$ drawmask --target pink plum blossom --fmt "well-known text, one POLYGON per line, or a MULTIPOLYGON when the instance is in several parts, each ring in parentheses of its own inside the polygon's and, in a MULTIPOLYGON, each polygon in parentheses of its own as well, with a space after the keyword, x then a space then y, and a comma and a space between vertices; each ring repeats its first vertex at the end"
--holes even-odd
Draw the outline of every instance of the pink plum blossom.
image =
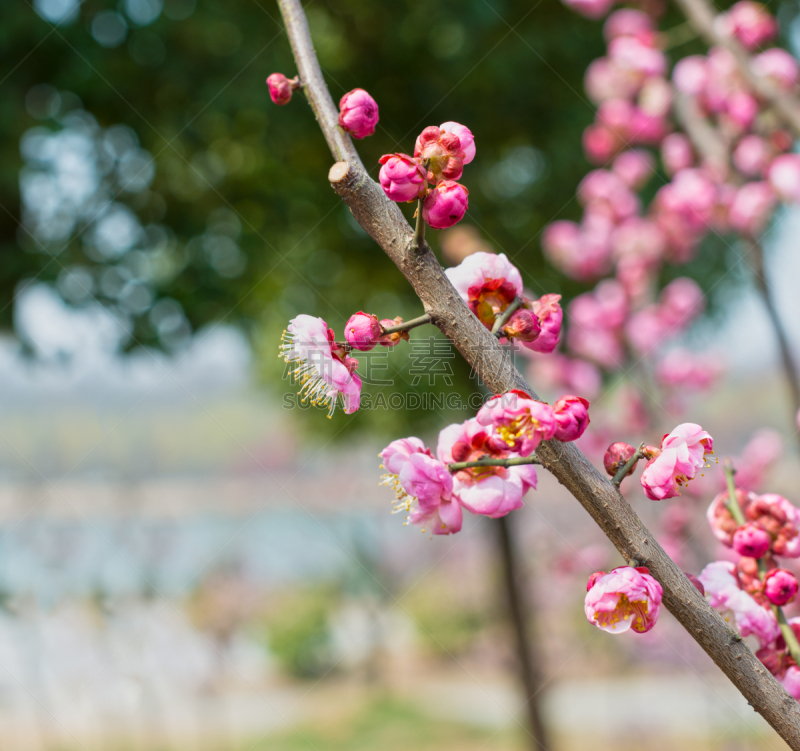
POLYGON ((742 450, 740 458, 734 463, 737 468, 736 479, 737 487, 750 491, 758 491, 769 468, 782 456, 784 449, 784 441, 778 432, 768 428, 757 430, 742 450))
POLYGON ((786 569, 777 568, 769 571, 764 578, 764 593, 767 599, 774 605, 783 606, 793 601, 798 589, 798 581, 794 574, 786 569))
POLYGON ((594 124, 587 127, 583 132, 582 143, 587 159, 593 164, 605 164, 626 145, 624 138, 607 126, 594 124))
POLYGON ((433 229, 442 229, 450 227, 461 221, 468 207, 468 191, 466 187, 452 180, 442 180, 430 191, 424 201, 422 217, 433 229))
POLYGON ((707 231, 715 205, 716 195, 716 188, 713 182, 701 171, 697 169, 683 169, 674 174, 672 182, 659 189, 655 201, 662 210, 678 213, 686 220, 693 229, 701 231, 707 231))
POLYGON ((778 88, 789 91, 798 83, 800 72, 796 58, 784 49, 776 47, 767 50, 753 58, 751 65, 753 72, 757 75, 771 80, 778 88))
POLYGON ((453 481, 452 476, 445 464, 421 452, 416 452, 409 455, 408 459, 402 467, 398 475, 399 482, 408 495, 416 498, 423 509, 438 505, 443 500, 447 501, 451 499, 453 490, 453 481))
POLYGON ((522 340, 525 347, 536 352, 545 354, 553 352, 559 342, 563 313, 560 304, 561 295, 555 294, 546 294, 537 300, 530 303, 531 310, 537 317, 539 325, 539 334, 535 339, 530 341, 522 340))
POLYGON ((273 73, 265 80, 268 86, 270 97, 275 104, 280 105, 286 105, 291 100, 294 88, 294 82, 281 73, 273 73))
POLYGON ((572 351, 609 369, 619 367, 625 357, 621 337, 621 329, 628 313, 628 302, 624 289, 620 283, 615 280, 604 280, 598 284, 594 291, 577 297, 569 304, 569 314, 570 326, 568 332, 567 342, 572 351))
POLYGON ((681 59, 675 64, 672 74, 673 83, 678 91, 690 97, 698 97, 703 94, 708 83, 707 57, 697 55, 692 55, 681 59))
POLYGON ((739 188, 729 209, 728 217, 731 228, 748 237, 758 237, 763 231, 773 211, 776 201, 776 196, 774 190, 768 182, 749 182, 739 188))
POLYGON ((698 425, 691 423, 682 423, 662 439, 660 453, 649 461, 642 474, 640 481, 647 497, 653 500, 662 500, 680 495, 680 488, 694 478, 698 469, 706 466, 706 455, 713 453, 713 438, 698 425))
POLYGON ((531 381, 540 384, 542 388, 563 391, 584 393, 590 398, 594 398, 599 394, 602 383, 602 377, 597 367, 593 364, 579 358, 569 357, 558 352, 554 352, 546 356, 531 352, 527 349, 522 349, 523 353, 528 355, 531 360, 530 365, 531 381))
POLYGON ((769 551, 772 540, 768 532, 759 525, 750 521, 738 528, 734 533, 732 539, 732 545, 734 550, 741 555, 744 556, 757 559, 761 558, 769 551))
POLYGON ((662 51, 653 47, 648 40, 633 36, 620 36, 611 40, 608 45, 608 55, 611 60, 625 68, 635 71, 644 78, 660 76, 665 75, 667 68, 666 57, 662 51))
POLYGON ((566 5, 582 15, 592 19, 599 19, 606 15, 614 4, 614 0, 564 0, 566 5))
POLYGON ((502 329, 503 336, 527 344, 533 343, 539 336, 541 332, 541 325, 539 319, 536 314, 524 308, 520 308, 514 312, 509 320, 502 329))
POLYGON ((468 164, 475 158, 476 148, 474 142, 474 137, 470 129, 463 125, 452 121, 444 123, 439 126, 442 131, 453 134, 459 139, 460 147, 460 154, 463 164, 468 164))
POLYGON ((632 36, 649 40, 655 30, 652 19, 644 11, 628 8, 623 8, 610 14, 603 26, 603 35, 607 42, 617 37, 624 36, 632 36))
POLYGON ((719 16, 717 21, 720 33, 729 36, 735 36, 746 48, 753 50, 774 39, 778 32, 778 22, 763 4, 749 0, 740 0, 725 13, 719 16))
POLYGON ((785 674, 780 680, 780 682, 791 696, 800 702, 800 669, 796 666, 789 666, 785 674))
POLYGON ((557 429, 555 433, 555 438, 563 442, 574 441, 584 433, 590 422, 588 410, 590 403, 582 397, 567 395, 557 400, 553 406, 553 411, 557 424, 557 429))
POLYGON ((361 379, 355 371, 357 361, 349 357, 342 347, 336 343, 334 334, 323 319, 302 314, 291 320, 282 337, 280 352, 286 362, 297 364, 294 375, 302 384, 300 394, 313 404, 328 407, 330 417, 341 397, 344 413, 351 414, 360 407, 361 379))
POLYGON ((694 156, 691 143, 687 136, 682 133, 672 133, 663 140, 661 146, 661 156, 665 169, 669 175, 673 175, 681 170, 686 169, 692 166, 694 162, 694 156))
POLYGON ((659 615, 663 592, 660 584, 649 573, 648 569, 642 567, 636 568, 625 566, 614 569, 610 573, 598 572, 590 579, 590 586, 585 599, 585 613, 589 622, 610 633, 623 633, 631 629, 638 633, 645 633, 654 627, 659 615))
POLYGON ((359 312, 350 317, 345 326, 345 338, 352 348, 362 351, 370 351, 375 347, 381 334, 381 325, 375 315, 359 312))
POLYGON ((738 170, 748 177, 756 177, 761 174, 769 162, 770 154, 770 148, 766 140, 760 136, 751 134, 743 137, 737 144, 733 153, 733 163, 738 170))
POLYGON ((342 96, 339 105, 339 125, 356 139, 362 139, 373 134, 379 119, 379 110, 376 102, 365 90, 357 88, 342 96))
POLYGON ((480 425, 491 426, 495 432, 510 449, 522 456, 528 456, 536 449, 541 440, 548 440, 554 437, 559 429, 559 423, 553 408, 545 403, 532 399, 522 391, 511 391, 491 398, 479 411, 475 419, 480 425))
POLYGON ((705 306, 705 301, 703 293, 698 284, 688 277, 679 277, 665 286, 661 293, 659 301, 662 316, 668 324, 676 329, 676 333, 685 329, 696 318, 701 314, 705 306))
POLYGON ((542 249, 549 260, 571 278, 583 281, 589 281, 605 274, 611 269, 611 235, 614 229, 614 223, 607 217, 595 213, 584 217, 584 223, 580 226, 571 221, 559 220, 547 226, 542 234, 542 249))
POLYGON ((621 178, 626 185, 633 190, 639 190, 645 186, 654 173, 654 160, 652 155, 649 151, 642 149, 631 149, 618 154, 614 159, 612 166, 612 171, 621 178))
POLYGON ((655 375, 658 382, 664 387, 684 389, 706 390, 712 386, 722 372, 721 358, 703 353, 695 353, 683 348, 676 348, 670 350, 660 361, 656 366, 655 375))
POLYGON ((419 161, 405 154, 396 153, 382 156, 379 161, 382 165, 379 174, 379 181, 387 197, 394 201, 401 202, 411 201, 424 195, 427 188, 426 173, 419 161))
POLYGON ((383 467, 391 474, 398 475, 405 464, 411 455, 417 453, 421 453, 432 456, 430 451, 421 439, 415 437, 393 440, 379 455, 383 462, 383 467))
POLYGON ((459 180, 463 172, 464 154, 459 136, 454 133, 435 126, 428 126, 418 136, 415 143, 414 157, 422 163, 428 162, 427 180, 431 183, 459 180))
POLYGON ((787 202, 800 203, 800 154, 785 154, 775 158, 768 168, 767 177, 770 184, 781 199, 787 202))
MULTIPOLYGON (((454 474, 454 494, 465 508, 473 513, 497 518, 523 506, 522 499, 527 490, 536 487, 538 477, 532 464, 508 467, 485 467, 460 470, 454 474)), ((438 459, 446 464, 476 460, 486 456, 495 457, 515 456, 501 440, 491 435, 490 431, 473 418, 462 424, 451 425, 440 432, 437 453, 438 459)))
POLYGON ((607 57, 603 57, 594 60, 588 67, 584 77, 584 87, 587 94, 594 103, 598 104, 611 99, 626 99, 635 95, 640 85, 639 77, 635 74, 622 68, 607 57))
POLYGON ((446 269, 445 273, 463 300, 487 328, 491 328, 497 315, 503 312, 516 297, 522 295, 523 289, 522 279, 519 271, 504 254, 497 254, 480 251, 466 257, 458 266, 446 269))
POLYGON ((614 172, 607 170, 594 170, 585 176, 578 186, 577 193, 578 200, 593 213, 601 213, 614 221, 620 221, 637 213, 640 207, 639 200, 624 181, 614 172))

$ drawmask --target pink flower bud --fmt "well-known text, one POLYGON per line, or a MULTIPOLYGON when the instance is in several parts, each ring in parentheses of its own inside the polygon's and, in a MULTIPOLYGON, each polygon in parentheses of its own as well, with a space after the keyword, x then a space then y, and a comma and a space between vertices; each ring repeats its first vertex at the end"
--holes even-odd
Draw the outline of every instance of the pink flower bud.
POLYGON ((269 93, 272 100, 276 105, 287 105, 291 99, 296 84, 281 73, 272 73, 266 80, 269 89, 269 93))
POLYGON ((784 50, 776 47, 768 50, 753 58, 751 66, 753 71, 756 75, 770 79, 777 87, 787 91, 791 90, 797 83, 800 72, 798 68, 798 62, 791 54, 784 50))
POLYGON ((371 135, 375 132, 375 128, 379 120, 379 112, 377 103, 366 91, 360 88, 356 88, 343 96, 340 101, 339 125, 356 139, 361 139, 371 135))
POLYGON ((758 237, 765 227, 773 211, 776 201, 776 196, 770 184, 766 182, 750 182, 742 186, 736 193, 728 211, 728 220, 732 228, 749 237, 758 237))
POLYGON ((759 108, 758 102, 752 95, 745 91, 735 91, 726 99, 726 111, 731 120, 743 130, 749 129, 758 114, 759 108))
POLYGON ((428 193, 423 205, 423 218, 433 229, 443 229, 453 226, 462 219, 468 207, 468 191, 466 187, 452 180, 442 180, 428 193))
POLYGON ((742 0, 730 8, 728 12, 719 16, 718 22, 719 31, 726 36, 736 36, 745 47, 752 50, 775 38, 778 32, 778 23, 763 4, 749 0, 742 0))
POLYGON ((381 156, 379 162, 383 165, 380 170, 379 177, 380 184, 389 199, 398 202, 404 202, 413 200, 422 196, 427 189, 426 174, 425 170, 418 160, 404 154, 398 153, 381 156))
POLYGON ((694 162, 694 157, 692 147, 688 137, 681 133, 674 133, 667 136, 663 141, 661 145, 661 153, 662 161, 667 172, 670 176, 681 170, 691 167, 694 162))
POLYGON ((584 151, 588 160, 594 164, 605 164, 625 145, 625 141, 606 125, 590 125, 584 131, 582 139, 584 151))
POLYGON ((612 13, 606 21, 603 27, 603 35, 607 42, 621 36, 648 37, 654 30, 653 20, 644 11, 627 8, 623 8, 612 13))
POLYGON ((509 320, 502 330, 503 334, 510 339, 515 339, 522 342, 533 342, 539 337, 541 330, 541 326, 538 318, 536 314, 526 309, 522 308, 514 312, 509 320))
POLYGON ((769 601, 776 606, 783 606, 793 601, 798 589, 798 581, 794 574, 785 569, 777 568, 768 572, 764 580, 764 593, 769 601))
POLYGON ((476 148, 474 142, 474 137, 470 129, 465 126, 455 122, 450 121, 439 125, 440 129, 445 132, 450 133, 458 137, 460 145, 460 154, 463 164, 468 164, 475 158, 476 148))
POLYGON ((784 154, 774 159, 768 169, 767 176, 770 184, 783 201, 800 203, 800 154, 784 154))
POLYGON ((733 163, 738 170, 749 177, 755 177, 761 174, 768 163, 770 154, 770 149, 766 140, 758 135, 751 134, 743 137, 738 143, 733 154, 733 163))
POLYGON ((679 277, 668 284, 662 291, 660 298, 660 315, 667 324, 676 333, 686 328, 704 310, 705 302, 704 295, 698 284, 688 277, 679 277))
POLYGON ((612 171, 619 176, 626 185, 633 190, 639 190, 647 183, 654 173, 654 160, 650 152, 643 149, 632 149, 621 153, 613 160, 612 171))
POLYGON ((540 332, 536 340, 524 343, 528 349, 545 354, 553 352, 559 342, 563 313, 559 301, 562 296, 555 294, 547 294, 531 304, 533 312, 538 318, 540 326, 540 332))
POLYGON ((424 165, 427 161, 428 167, 427 178, 429 182, 435 183, 445 180, 457 180, 462 176, 464 162, 462 149, 459 137, 454 133, 445 131, 435 126, 429 126, 424 129, 417 138, 415 145, 414 156, 424 165))
POLYGON ((764 556, 769 550, 771 543, 771 536, 764 528, 757 524, 752 522, 741 526, 734 532, 732 540, 733 547, 740 555, 752 558, 758 559, 764 556))
POLYGON ((355 349, 362 351, 368 351, 374 348, 378 342, 381 332, 381 326, 376 316, 360 312, 350 317, 345 326, 345 337, 348 343, 355 349))
POLYGON ((708 59, 700 55, 692 55, 679 60, 674 67, 672 75, 673 83, 678 91, 692 97, 699 97, 704 91, 708 82, 708 59))
POLYGON ((590 404, 586 399, 580 397, 568 395, 560 398, 553 406, 553 410, 558 426, 554 437, 563 442, 571 442, 583 435, 590 422, 588 411, 590 404))
MULTIPOLYGON (((609 476, 614 477, 626 462, 631 459, 636 452, 634 447, 624 442, 615 442, 609 446, 605 453, 603 461, 605 470, 609 476)), ((632 475, 635 469, 635 464, 629 471, 626 476, 632 475)))
POLYGON ((702 582, 694 575, 688 572, 683 572, 686 576, 693 585, 700 593, 701 595, 705 595, 705 588, 702 582))
POLYGON ((607 575, 607 572, 601 570, 593 573, 589 577, 587 582, 586 591, 588 592, 594 585, 597 580, 601 577, 607 575))
MULTIPOLYGON (((381 346, 388 347, 394 347, 402 340, 409 341, 409 331, 402 331, 386 335, 381 335, 378 342, 381 346)), ((380 323, 381 331, 404 322, 402 317, 399 316, 394 319, 381 319, 380 323)))

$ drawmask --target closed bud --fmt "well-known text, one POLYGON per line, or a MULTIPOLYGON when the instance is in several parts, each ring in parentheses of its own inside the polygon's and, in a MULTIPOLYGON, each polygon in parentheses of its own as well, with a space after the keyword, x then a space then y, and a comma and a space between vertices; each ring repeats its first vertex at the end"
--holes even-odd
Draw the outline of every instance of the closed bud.
POLYGON ((526 342, 532 342, 538 337, 541 331, 541 326, 538 318, 535 314, 525 308, 515 311, 505 326, 503 327, 502 332, 508 338, 526 342))
POLYGON ((288 104, 292 97, 293 90, 299 86, 297 79, 291 80, 281 73, 272 73, 266 80, 268 87, 270 96, 273 102, 278 105, 284 105, 288 104))
POLYGON ((443 229, 453 226, 462 219, 468 207, 468 191, 466 187, 456 182, 449 180, 442 180, 428 193, 423 205, 423 218, 433 229, 443 229))
POLYGON ((588 411, 589 402, 581 397, 568 395, 561 398, 552 406, 558 427, 554 437, 563 442, 574 441, 584 433, 590 422, 588 411))
MULTIPOLYGON (((632 458, 636 451, 634 447, 624 442, 617 442, 610 445, 604 455, 604 467, 608 475, 612 477, 615 476, 625 463, 632 458)), ((635 464, 626 475, 627 476, 632 475, 635 469, 635 464)))
POLYGON ((771 544, 771 536, 764 528, 757 524, 752 522, 741 526, 734 532, 732 539, 733 547, 740 555, 756 559, 759 559, 767 553, 771 544))
MULTIPOLYGON (((409 333, 407 330, 388 334, 384 334, 379 337, 378 342, 381 346, 388 347, 394 347, 402 340, 409 341, 409 333)), ((380 319, 381 331, 405 322, 403 318, 399 316, 394 319, 380 319)))
POLYGON ((377 103, 365 90, 358 88, 345 94, 340 101, 339 125, 356 139, 361 139, 373 134, 379 119, 379 112, 377 103))
POLYGON ((423 196, 427 188, 426 173, 419 160, 404 154, 397 153, 383 156, 379 160, 382 166, 379 175, 380 184, 389 199, 398 202, 407 202, 423 196))
POLYGON ((345 338, 352 348, 362 351, 369 351, 375 347, 381 334, 381 326, 376 316, 360 312, 353 315, 348 321, 345 326, 345 338))
POLYGON ((798 589, 798 581, 794 574, 785 569, 776 568, 768 572, 764 580, 764 592, 768 600, 773 604, 779 606, 785 605, 793 601, 798 589))

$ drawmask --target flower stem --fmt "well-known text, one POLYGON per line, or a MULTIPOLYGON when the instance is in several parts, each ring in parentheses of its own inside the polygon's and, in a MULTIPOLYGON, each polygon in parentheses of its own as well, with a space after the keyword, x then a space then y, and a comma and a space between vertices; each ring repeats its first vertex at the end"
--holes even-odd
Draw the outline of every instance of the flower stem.
POLYGON ((789 651, 794 660, 800 665, 800 644, 797 639, 791 626, 788 622, 782 609, 777 606, 773 606, 773 608, 778 624, 789 651))
POLYGON ((431 323, 432 320, 430 314, 425 314, 421 316, 390 327, 382 328, 381 336, 410 330, 419 326, 431 323))
POLYGON ((631 457, 617 472, 612 479, 612 483, 618 488, 620 487, 622 481, 635 466, 640 459, 643 458, 643 452, 644 444, 643 442, 631 457))
POLYGON ((540 464, 539 460, 534 453, 526 457, 492 458, 487 456, 477 460, 464 462, 453 463, 447 465, 449 471, 453 473, 464 469, 493 466, 506 467, 535 464, 540 464))
POLYGON ((729 498, 727 503, 727 507, 737 524, 741 526, 747 522, 743 513, 736 494, 736 489, 734 477, 736 471, 729 459, 725 461, 723 469, 726 479, 728 490, 729 498))
POLYGON ((496 317, 495 321, 492 328, 491 333, 499 338, 502 336, 501 331, 503 327, 508 321, 513 314, 520 306, 522 302, 518 295, 505 310, 503 313, 496 317))

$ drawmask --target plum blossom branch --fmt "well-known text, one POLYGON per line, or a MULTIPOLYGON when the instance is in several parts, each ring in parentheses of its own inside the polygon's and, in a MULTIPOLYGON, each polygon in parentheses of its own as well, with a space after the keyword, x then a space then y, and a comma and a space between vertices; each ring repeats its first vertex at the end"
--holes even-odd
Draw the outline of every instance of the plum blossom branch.
POLYGON ((428 313, 405 322, 388 327, 381 327, 381 336, 387 336, 396 333, 407 331, 412 329, 432 322, 431 316, 428 313))
MULTIPOLYGON (((304 83, 321 127, 335 157, 341 160, 332 167, 328 177, 335 191, 344 199, 355 217, 410 282, 432 320, 453 343, 490 390, 497 395, 517 389, 537 398, 498 341, 467 307, 432 253, 415 254, 410 250, 413 231, 395 203, 386 197, 383 189, 368 177, 348 138, 343 145, 336 140, 336 112, 319 68, 300 0, 278 0, 304 83)), ((663 588, 663 602, 754 707, 795 751, 800 751, 800 706, 764 667, 744 642, 731 639, 731 630, 658 543, 614 485, 600 473, 574 444, 544 439, 536 450, 541 463, 583 506, 626 560, 642 560, 663 588)))
POLYGON ((642 443, 636 451, 616 473, 612 479, 612 483, 618 488, 619 488, 623 480, 635 467, 638 462, 644 455, 644 443, 642 443))
POLYGON ((534 454, 524 457, 517 457, 499 458, 487 457, 471 461, 460 462, 447 464, 448 470, 452 473, 465 469, 494 466, 492 467, 507 467, 537 464, 541 465, 541 461, 534 454))

